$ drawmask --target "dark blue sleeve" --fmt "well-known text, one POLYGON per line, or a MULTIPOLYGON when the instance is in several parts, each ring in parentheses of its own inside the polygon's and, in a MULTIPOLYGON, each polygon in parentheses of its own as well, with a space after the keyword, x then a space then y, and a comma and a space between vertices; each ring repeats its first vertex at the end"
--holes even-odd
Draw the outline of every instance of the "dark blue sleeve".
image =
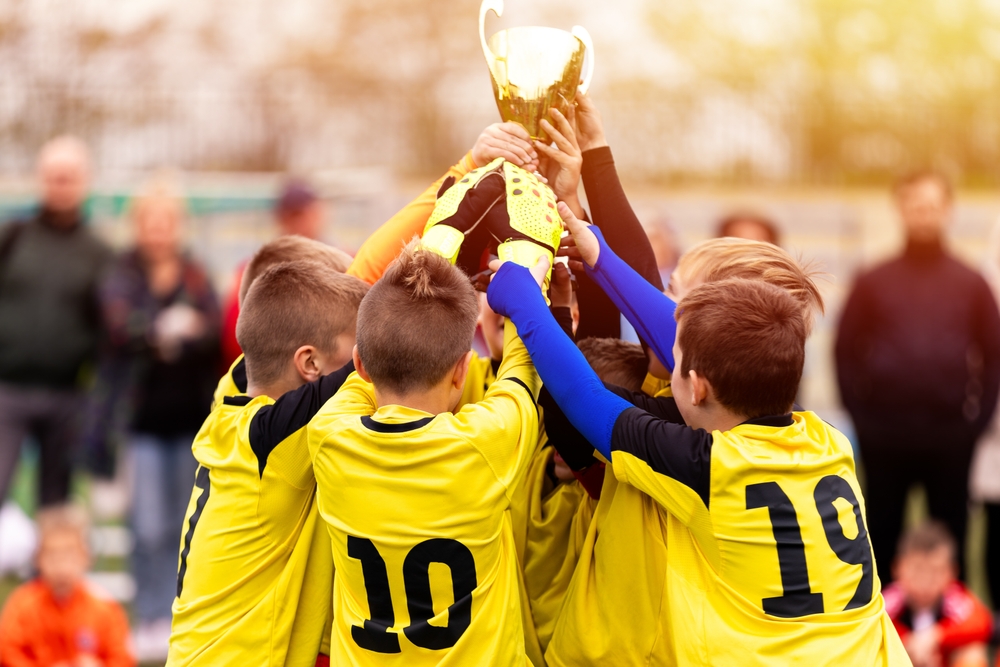
POLYGON ((615 254, 607 244, 600 230, 592 225, 592 230, 600 242, 600 255, 594 268, 587 267, 587 273, 604 291, 666 367, 672 370, 674 365, 673 348, 676 331, 676 322, 674 316, 676 304, 615 254))
POLYGON ((490 283, 487 293, 489 303, 495 312, 511 319, 524 343, 545 386, 571 422, 601 454, 610 460, 612 435, 615 423, 621 413, 632 406, 626 401, 607 390, 579 350, 560 328, 547 307, 539 289, 527 268, 508 262, 503 264, 490 283))

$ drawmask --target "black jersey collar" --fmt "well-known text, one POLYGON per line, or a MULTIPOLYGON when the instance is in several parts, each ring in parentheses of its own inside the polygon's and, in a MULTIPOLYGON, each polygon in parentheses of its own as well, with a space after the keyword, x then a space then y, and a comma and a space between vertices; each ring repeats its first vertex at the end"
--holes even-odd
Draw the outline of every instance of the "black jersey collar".
POLYGON ((223 398, 223 403, 227 405, 236 406, 247 406, 253 399, 253 398, 244 394, 233 396, 227 396, 223 398))
POLYGON ((379 422, 373 419, 369 416, 363 416, 361 419, 363 425, 370 430, 380 433, 403 433, 419 429, 430 423, 435 417, 426 417, 409 422, 395 423, 389 423, 379 422))
POLYGON ((753 425, 778 428, 791 426, 794 422, 791 412, 783 415, 775 415, 753 418, 742 423, 741 425, 753 425))

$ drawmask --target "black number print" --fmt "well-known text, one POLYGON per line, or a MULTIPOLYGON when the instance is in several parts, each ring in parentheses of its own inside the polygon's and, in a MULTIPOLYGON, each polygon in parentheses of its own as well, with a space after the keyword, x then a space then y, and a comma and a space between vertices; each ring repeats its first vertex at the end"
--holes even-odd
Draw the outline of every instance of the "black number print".
POLYGON ((858 608, 867 605, 873 597, 873 565, 872 552, 857 497, 848 482, 839 476, 831 475, 820 480, 815 489, 814 494, 815 503, 822 519, 828 543, 839 559, 846 563, 862 566, 862 576, 854 595, 846 606, 845 610, 858 608), (852 539, 847 538, 838 519, 838 511, 833 501, 842 498, 851 503, 857 526, 857 535, 852 539))
POLYGON ((199 466, 196 476, 195 487, 203 490, 196 502, 196 506, 189 520, 188 529, 184 536, 184 546, 181 553, 180 564, 177 577, 177 589, 176 594, 179 599, 181 595, 187 567, 187 559, 190 551, 193 535, 197 524, 201 516, 210 494, 210 470, 203 466, 199 466))
POLYGON ((746 506, 747 510, 767 507, 778 552, 779 566, 783 590, 783 596, 763 599, 763 610, 769 615, 785 618, 792 618, 824 612, 822 594, 811 592, 803 540, 795 509, 788 497, 775 481, 746 486, 746 506))
MULTIPOLYGON (((403 575, 410 625, 403 629, 404 634, 414 645, 431 650, 439 650, 453 647, 471 624, 472 595, 477 585, 475 562, 471 551, 457 540, 436 538, 424 541, 412 548, 403 561, 403 575), (429 572, 430 563, 440 563, 448 566, 451 571, 454 603, 448 607, 448 626, 432 626, 429 621, 434 615, 429 572)), ((361 561, 370 612, 373 619, 364 621, 364 626, 352 626, 352 636, 359 647, 381 653, 400 653, 399 635, 389 631, 395 622, 386 564, 374 544, 368 539, 348 536, 348 555, 361 561)))
MULTIPOLYGON (((764 612, 775 617, 792 618, 824 612, 822 593, 813 593, 810 586, 804 545, 795 509, 790 499, 775 481, 746 486, 746 506, 747 510, 767 507, 777 548, 783 591, 783 596, 763 599, 762 605, 764 612)), ((863 567, 861 579, 854 594, 844 609, 849 610, 865 606, 872 600, 874 583, 872 552, 857 496, 848 482, 839 476, 829 475, 819 481, 814 490, 814 499, 830 547, 842 562, 863 567), (847 538, 840 523, 835 503, 836 499, 844 499, 851 504, 857 525, 857 535, 853 538, 847 538)))

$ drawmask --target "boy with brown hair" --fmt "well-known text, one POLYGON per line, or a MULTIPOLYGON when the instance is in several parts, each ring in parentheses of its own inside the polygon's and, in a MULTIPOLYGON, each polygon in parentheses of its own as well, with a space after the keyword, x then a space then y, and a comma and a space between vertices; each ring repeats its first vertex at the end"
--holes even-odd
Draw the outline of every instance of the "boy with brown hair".
POLYGON ((892 568, 895 581, 884 590, 886 608, 915 667, 987 667, 987 647, 993 633, 993 618, 988 608, 958 580, 957 544, 945 525, 936 521, 927 521, 909 530, 902 536, 892 568))
MULTIPOLYGON (((318 484, 320 512, 329 526, 337 575, 331 659, 336 665, 527 664, 519 602, 517 562, 507 506, 537 446, 539 380, 512 323, 506 325, 503 361, 483 400, 454 412, 462 395, 478 313, 477 297, 467 277, 443 257, 411 243, 372 288, 360 307, 354 360, 360 377, 374 384, 350 383, 320 411, 309 427, 309 445, 318 484)), ((531 270, 537 291, 548 269, 544 259, 531 270)))
POLYGON ((52 665, 65 665, 69 667, 132 667, 136 663, 128 648, 128 619, 120 606, 112 600, 96 596, 87 586, 85 576, 90 564, 86 520, 81 511, 71 505, 40 510, 38 517, 40 538, 36 560, 39 578, 21 586, 11 594, 0 616, 0 663, 6 667, 48 667, 52 665))
POLYGON ((302 428, 351 374, 357 310, 369 285, 317 262, 296 261, 273 265, 255 279, 247 292, 237 327, 237 337, 246 357, 247 393, 226 396, 199 431, 192 448, 199 466, 182 536, 168 665, 254 664, 311 666, 316 664, 328 630, 333 571, 323 530, 315 505, 315 483, 302 428))
MULTIPOLYGON (((241 306, 253 282, 265 271, 271 267, 281 263, 300 261, 313 262, 327 267, 339 273, 345 273, 352 262, 352 258, 341 250, 302 236, 292 235, 280 237, 266 244, 259 249, 244 268, 238 293, 238 305, 241 306)), ((247 378, 245 356, 241 353, 220 380, 213 396, 213 409, 221 404, 225 397, 241 394, 247 392, 247 378)))
MULTIPOLYGON (((645 660, 652 651, 672 664, 744 665, 781 663, 894 665, 907 663, 905 652, 885 613, 863 518, 863 507, 849 441, 810 412, 791 412, 803 365, 807 327, 800 304, 783 289, 758 281, 734 280, 706 284, 690 292, 676 308, 677 336, 673 328, 674 303, 644 282, 630 292, 640 279, 607 248, 598 233, 591 240, 572 227, 578 244, 595 241, 594 253, 583 252, 589 271, 629 317, 641 335, 659 327, 660 340, 677 338, 669 359, 677 358, 671 385, 685 426, 654 417, 607 390, 527 289, 527 278, 518 266, 502 265, 487 292, 493 309, 513 319, 554 398, 573 423, 611 464, 616 479, 645 493, 674 520, 666 534, 670 562, 650 562, 633 577, 653 577, 654 585, 639 584, 667 611, 649 637, 622 637, 597 632, 609 617, 637 618, 633 596, 610 598, 589 621, 597 651, 645 660), (849 503, 850 530, 841 525, 838 508, 849 503)), ((572 215, 563 205, 559 208, 564 220, 572 215)))

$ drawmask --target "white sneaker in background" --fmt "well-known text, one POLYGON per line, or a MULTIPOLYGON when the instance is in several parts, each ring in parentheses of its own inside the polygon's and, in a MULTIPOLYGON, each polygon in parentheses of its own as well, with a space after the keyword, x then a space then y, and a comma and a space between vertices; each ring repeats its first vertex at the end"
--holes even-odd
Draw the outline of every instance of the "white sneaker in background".
POLYGON ((34 522, 26 515, 18 504, 13 501, 7 501, 0 509, 0 577, 10 572, 24 579, 31 575, 34 553, 37 546, 37 536, 34 522))
POLYGON ((141 624, 135 628, 132 642, 136 659, 141 662, 166 660, 168 653, 171 624, 170 619, 160 619, 156 621, 141 624))

